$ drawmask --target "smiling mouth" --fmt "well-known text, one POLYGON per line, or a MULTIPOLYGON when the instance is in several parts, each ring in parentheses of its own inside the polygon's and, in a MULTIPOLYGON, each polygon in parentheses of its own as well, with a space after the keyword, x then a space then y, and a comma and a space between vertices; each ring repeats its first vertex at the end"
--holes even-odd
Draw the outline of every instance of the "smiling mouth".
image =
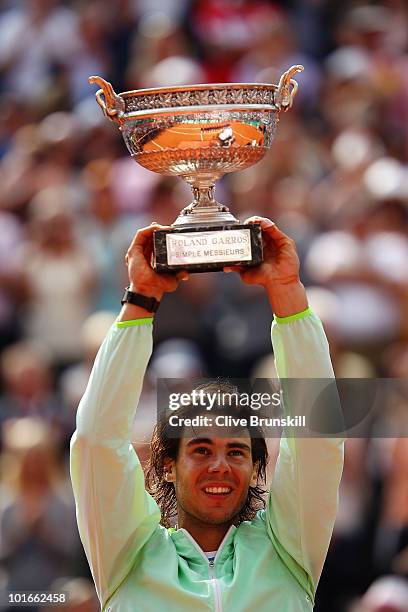
POLYGON ((224 496, 230 494, 233 490, 229 487, 205 487, 203 490, 206 494, 214 496, 224 496))

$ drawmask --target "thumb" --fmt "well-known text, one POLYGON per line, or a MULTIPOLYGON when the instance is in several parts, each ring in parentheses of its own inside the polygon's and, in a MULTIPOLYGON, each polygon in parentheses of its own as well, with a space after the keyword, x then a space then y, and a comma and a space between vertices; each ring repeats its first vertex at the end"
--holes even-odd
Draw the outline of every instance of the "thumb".
POLYGON ((189 273, 186 271, 185 270, 178 272, 176 275, 176 279, 179 281, 187 281, 189 278, 189 273))

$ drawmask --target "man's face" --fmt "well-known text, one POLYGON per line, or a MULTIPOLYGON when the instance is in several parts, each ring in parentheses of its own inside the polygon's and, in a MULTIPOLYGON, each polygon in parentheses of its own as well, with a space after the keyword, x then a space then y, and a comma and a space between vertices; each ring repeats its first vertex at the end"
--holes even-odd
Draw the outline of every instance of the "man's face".
POLYGON ((198 437, 185 437, 180 440, 179 453, 176 461, 172 463, 172 473, 178 505, 181 510, 192 518, 207 524, 217 525, 232 521, 239 513, 246 501, 249 487, 256 485, 257 477, 257 467, 253 463, 251 453, 251 437, 217 437, 206 431, 200 432, 198 437))

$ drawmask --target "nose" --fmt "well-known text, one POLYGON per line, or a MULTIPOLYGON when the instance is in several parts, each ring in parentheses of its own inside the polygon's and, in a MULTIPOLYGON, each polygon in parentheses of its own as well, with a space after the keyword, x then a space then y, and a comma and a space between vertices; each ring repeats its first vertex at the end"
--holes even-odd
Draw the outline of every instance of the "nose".
POLYGON ((228 473, 232 470, 231 469, 227 459, 224 454, 216 454, 212 459, 208 467, 208 473, 221 473, 223 474, 228 473))

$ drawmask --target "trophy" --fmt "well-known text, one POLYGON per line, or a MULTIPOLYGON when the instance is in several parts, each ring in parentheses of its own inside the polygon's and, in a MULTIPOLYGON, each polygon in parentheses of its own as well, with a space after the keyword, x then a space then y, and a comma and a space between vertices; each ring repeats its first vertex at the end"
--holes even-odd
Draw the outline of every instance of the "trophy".
POLYGON ((255 266, 262 262, 262 240, 260 224, 242 224, 230 213, 228 207, 214 200, 214 184, 223 174, 247 168, 262 159, 272 143, 280 113, 291 108, 298 86, 293 77, 295 73, 303 71, 303 66, 295 65, 282 74, 278 85, 241 83, 209 84, 143 89, 116 94, 111 84, 99 76, 91 76, 88 82, 100 85, 96 98, 106 117, 117 123, 131 156, 142 166, 159 174, 180 176, 192 187, 193 201, 183 209, 169 229, 154 231, 153 268, 160 272, 187 270, 191 272, 220 271, 225 266, 255 266))

